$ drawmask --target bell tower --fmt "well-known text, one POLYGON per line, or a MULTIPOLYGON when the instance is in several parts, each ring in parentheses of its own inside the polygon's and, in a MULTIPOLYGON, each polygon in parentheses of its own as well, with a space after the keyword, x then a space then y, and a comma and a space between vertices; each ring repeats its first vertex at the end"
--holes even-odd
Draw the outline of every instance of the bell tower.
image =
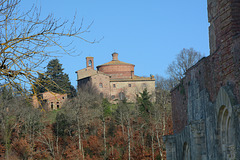
POLYGON ((92 57, 86 57, 86 68, 89 68, 94 69, 94 58, 92 57))

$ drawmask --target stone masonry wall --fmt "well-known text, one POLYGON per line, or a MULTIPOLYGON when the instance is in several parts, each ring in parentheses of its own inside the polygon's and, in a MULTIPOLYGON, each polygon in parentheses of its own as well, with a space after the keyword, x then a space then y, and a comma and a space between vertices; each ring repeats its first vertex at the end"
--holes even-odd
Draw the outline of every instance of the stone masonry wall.
POLYGON ((47 107, 44 109, 50 110, 57 109, 61 108, 62 104, 67 100, 67 94, 61 94, 49 92, 45 92, 40 94, 42 97, 38 100, 35 95, 32 97, 33 101, 33 105, 35 108, 39 108, 40 106, 39 102, 43 103, 41 104, 46 106, 41 106, 43 107, 47 107), (44 101, 46 102, 44 105, 44 101))
POLYGON ((136 101, 136 94, 140 94, 138 93, 141 92, 146 88, 149 93, 153 95, 153 99, 155 96, 154 97, 155 89, 155 80, 151 81, 111 81, 110 84, 111 96, 114 96, 113 100, 115 99, 119 99, 119 93, 122 92, 124 93, 126 97, 129 101, 134 102, 136 101))
POLYGON ((101 94, 103 94, 103 96, 109 98, 110 96, 110 82, 109 84, 110 79, 109 76, 102 74, 98 74, 93 76, 92 75, 91 80, 92 84, 96 86, 96 87, 100 93, 101 94))

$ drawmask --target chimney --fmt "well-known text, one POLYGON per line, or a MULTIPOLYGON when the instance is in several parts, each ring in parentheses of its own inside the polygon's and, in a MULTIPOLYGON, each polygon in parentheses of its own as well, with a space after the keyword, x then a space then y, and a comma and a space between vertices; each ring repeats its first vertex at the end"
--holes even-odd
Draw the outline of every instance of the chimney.
POLYGON ((112 55, 112 61, 118 61, 118 53, 114 52, 112 55))

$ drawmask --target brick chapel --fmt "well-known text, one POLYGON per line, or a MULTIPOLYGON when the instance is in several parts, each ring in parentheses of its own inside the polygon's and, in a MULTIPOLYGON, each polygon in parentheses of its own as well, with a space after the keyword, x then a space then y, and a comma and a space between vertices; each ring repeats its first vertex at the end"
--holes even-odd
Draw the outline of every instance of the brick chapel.
POLYGON ((102 96, 109 98, 112 101, 122 100, 125 98, 130 102, 135 102, 136 98, 136 94, 143 91, 146 87, 150 94, 154 95, 155 91, 155 80, 154 76, 146 77, 139 77, 134 74, 134 69, 135 65, 128 63, 123 62, 118 60, 118 53, 112 53, 112 61, 103 64, 96 67, 96 71, 94 68, 94 57, 86 57, 86 68, 76 71, 77 75, 78 88, 87 83, 90 83, 96 87, 102 96))

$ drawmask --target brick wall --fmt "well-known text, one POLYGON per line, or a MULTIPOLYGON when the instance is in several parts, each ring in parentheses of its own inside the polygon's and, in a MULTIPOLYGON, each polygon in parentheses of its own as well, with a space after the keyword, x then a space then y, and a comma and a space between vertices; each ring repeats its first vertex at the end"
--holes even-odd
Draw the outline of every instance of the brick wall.
POLYGON ((188 119, 187 117, 188 91, 188 86, 191 81, 194 80, 199 84, 200 92, 202 89, 206 89, 210 96, 210 101, 215 102, 217 94, 222 86, 226 86, 226 85, 231 87, 239 103, 240 103, 240 46, 240 0, 208 0, 208 14, 210 25, 209 29, 210 49, 210 56, 205 58, 200 61, 186 72, 186 77, 184 77, 179 85, 172 90, 172 109, 173 123, 174 133, 178 133, 182 131, 187 124, 188 119))
POLYGON ((132 78, 132 77, 134 74, 134 65, 105 65, 107 66, 102 66, 98 67, 98 71, 103 72, 103 73, 111 75, 111 78, 132 78))

